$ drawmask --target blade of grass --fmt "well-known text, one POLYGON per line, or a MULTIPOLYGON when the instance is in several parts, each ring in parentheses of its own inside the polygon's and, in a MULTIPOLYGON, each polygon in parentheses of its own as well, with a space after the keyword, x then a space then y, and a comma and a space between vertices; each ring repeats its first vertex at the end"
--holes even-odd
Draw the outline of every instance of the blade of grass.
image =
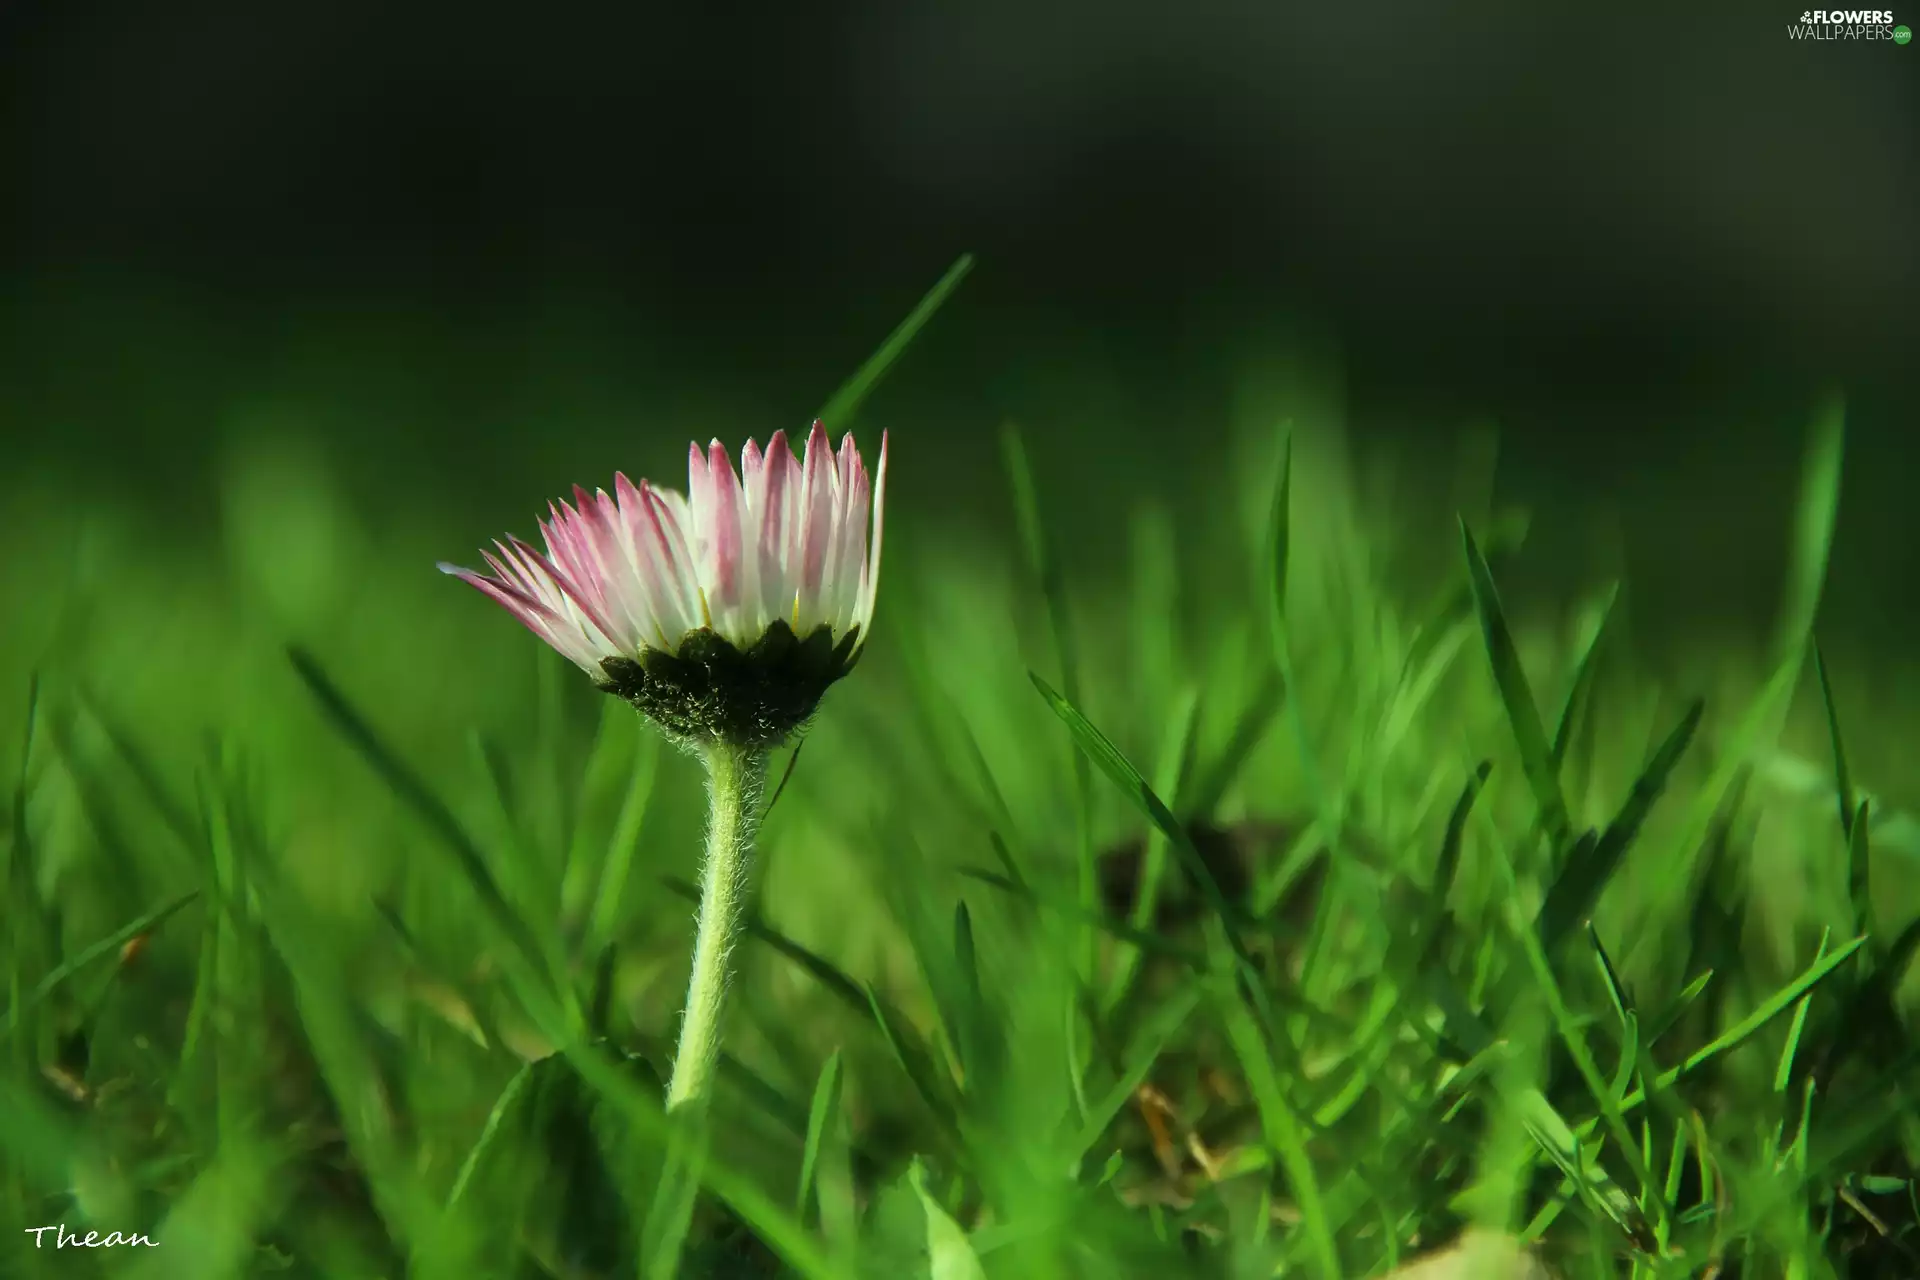
MULTIPOLYGON (((1885 955, 1865 980, 1857 985, 1843 1006, 1840 1025, 1847 1027, 1869 1026, 1882 1019, 1892 1024, 1898 1024, 1899 1018, 1890 1008, 1895 993, 1916 953, 1920 951, 1920 919, 1903 929, 1885 955)), ((1835 1079, 1842 1066, 1864 1047, 1866 1037, 1848 1035, 1835 1037, 1828 1042, 1817 1077, 1822 1080, 1835 1079)))
POLYGON ((1707 987, 1714 977, 1714 971, 1709 969, 1703 971, 1688 983, 1665 1010, 1648 1024, 1646 1043, 1649 1047, 1656 1043, 1672 1028, 1707 987))
POLYGON ((579 938, 591 921, 592 896, 604 870, 604 858, 593 846, 593 824, 588 819, 597 796, 617 786, 628 771, 623 765, 623 756, 633 736, 635 714, 618 699, 603 698, 594 735, 577 782, 570 788, 562 787, 567 815, 567 841, 563 848, 557 897, 559 915, 570 938, 579 938))
POLYGON ((1673 771, 1689 747, 1704 715, 1704 701, 1695 700, 1634 783, 1628 799, 1589 853, 1571 857, 1560 870, 1539 913, 1538 932, 1544 945, 1551 954, 1584 922, 1635 839, 1655 803, 1665 791, 1673 771))
POLYGON ((661 1175, 642 1228, 644 1262, 642 1274, 648 1280, 679 1280, 699 1192, 707 1140, 701 1115, 669 1117, 670 1136, 661 1175))
POLYGON ((909 1169, 909 1182, 922 1208, 926 1222, 926 1240, 929 1264, 929 1280, 986 1280, 986 1274, 965 1232, 948 1214, 927 1186, 925 1167, 916 1156, 909 1169))
POLYGON ((1813 627, 1823 590, 1840 499, 1844 456, 1845 428, 1845 402, 1835 395, 1822 404, 1810 428, 1802 468, 1793 534, 1789 549, 1789 568, 1776 635, 1776 660, 1800 662, 1813 627))
POLYGON ((1557 764, 1540 721, 1538 708, 1509 628, 1487 563, 1463 517, 1458 524, 1475 608, 1479 618, 1496 686, 1519 752, 1521 764, 1535 800, 1543 830, 1555 858, 1569 843, 1571 823, 1559 783, 1557 764))
POLYGON ((1821 648, 1816 638, 1811 643, 1815 669, 1825 713, 1834 765, 1834 779, 1839 810, 1839 819, 1843 835, 1850 836, 1857 804, 1828 667, 1821 648))
MULTIPOLYGON (((1686 1058, 1681 1064, 1661 1074, 1657 1087, 1666 1088, 1710 1061, 1740 1046, 1827 979, 1868 941, 1861 935, 1815 962, 1794 980, 1772 994, 1745 1017, 1686 1058)), ((1643 1093, 1637 1090, 1621 1102, 1622 1111, 1629 1111, 1646 1101, 1643 1093)))
MULTIPOLYGON (((1655 1194, 1654 1181, 1628 1126, 1619 1100, 1633 1071, 1635 1047, 1624 1056, 1620 1089, 1609 1086, 1587 1044, 1584 1032, 1565 1001, 1551 968, 1546 947, 1531 928, 1516 928, 1516 939, 1533 973, 1535 988, 1544 996, 1554 1027, 1594 1101, 1600 1108, 1603 1121, 1641 1192, 1641 1203, 1653 1202, 1663 1218, 1665 1206, 1655 1194)), ((1652 1251, 1656 1237, 1655 1225, 1649 1222, 1639 1206, 1599 1166, 1596 1159, 1592 1166, 1578 1165, 1604 1213, 1644 1252, 1652 1251)), ((1636 1046, 1638 1038, 1631 1013, 1623 1019, 1636 1046)))
POLYGON ((838 430, 855 418, 862 403, 971 271, 975 261, 970 253, 958 258, 873 354, 833 394, 814 417, 838 430))
POLYGON ((1281 678, 1287 712, 1308 794, 1314 797, 1320 813, 1331 829, 1338 798, 1325 788, 1302 713, 1287 614, 1287 586, 1290 558, 1290 532, 1293 437, 1289 424, 1282 443, 1263 550, 1266 603, 1274 659, 1281 678))
POLYGON ((1863 932, 1871 932, 1874 922, 1871 892, 1871 826, 1870 801, 1861 799, 1850 823, 1848 836, 1849 892, 1854 915, 1855 928, 1863 932))
POLYGON ((1434 875, 1427 916, 1419 943, 1417 968, 1422 968, 1434 958, 1447 932, 1448 902, 1462 856, 1466 828, 1479 797, 1491 775, 1492 761, 1481 761, 1474 769, 1450 813, 1434 875))
POLYGON ((978 1042, 984 1003, 971 916, 966 901, 956 903, 954 921, 954 953, 959 989, 956 994, 960 1008, 955 1010, 954 1046, 967 1087, 973 1090, 982 1074, 981 1046, 978 1042))
POLYGON ((1730 736, 1720 743, 1709 779, 1696 791, 1672 841, 1663 845, 1674 876, 1684 877, 1723 815, 1729 796, 1748 772, 1751 756, 1776 729, 1776 718, 1788 702, 1799 673, 1798 657, 1778 666, 1742 714, 1730 736))
MULTIPOLYGON (((1795 1006, 1774 1078, 1774 1091, 1778 1094, 1785 1094, 1788 1090, 1794 1075, 1794 1063, 1804 1031, 1812 997, 1810 993, 1801 998, 1795 1006)), ((1823 930, 1816 956, 1816 962, 1826 955, 1830 939, 1830 930, 1823 930)))
POLYGON ((870 986, 867 995, 872 1017, 897 1061, 947 1137, 952 1140, 958 1133, 958 1107, 951 1081, 939 1072, 932 1053, 907 1021, 870 986))
POLYGON ((1255 751, 1264 740, 1285 700, 1285 684, 1278 670, 1266 672, 1253 696, 1245 702, 1218 757, 1205 770, 1198 770, 1192 793, 1182 811, 1192 818, 1207 818, 1213 815, 1255 751))
MULTIPOLYGON (((1182 694, 1174 715, 1168 723, 1155 772, 1155 790, 1169 798, 1170 806, 1178 812, 1179 796, 1191 758, 1194 736, 1198 721, 1199 690, 1189 685, 1182 694)), ((1142 853, 1136 893, 1127 921, 1133 931, 1148 932, 1155 915, 1168 854, 1167 836, 1156 826, 1150 826, 1142 853)), ((1110 1014, 1122 1001, 1138 970, 1142 953, 1136 948, 1126 948, 1118 953, 1101 1000, 1101 1010, 1110 1014)))
POLYGON ((22 1019, 78 974, 106 956, 117 954, 135 938, 154 932, 163 923, 199 897, 198 890, 180 896, 130 922, 114 932, 94 942, 50 971, 17 1003, 9 1009, 5 1021, 5 1033, 10 1036, 21 1024, 22 1019))
POLYGON ((1305 1124, 1286 1097, 1266 1040, 1242 996, 1235 970, 1227 967, 1213 976, 1212 983, 1228 1037, 1255 1102, 1265 1142, 1274 1153, 1286 1175, 1315 1266, 1326 1280, 1337 1280, 1344 1275, 1318 1176, 1306 1147, 1305 1124))
POLYGON ((475 1142, 462 1162, 448 1196, 449 1209, 458 1205, 481 1165, 499 1137, 503 1121, 526 1091, 532 1076, 534 1063, 523 1063, 509 1080, 491 1109, 475 1142))
POLYGON ((807 1220, 815 1176, 823 1143, 837 1122, 840 1104, 841 1053, 836 1047, 820 1071, 810 1106, 796 1198, 796 1213, 803 1223, 807 1220))
POLYGON ((1614 581, 1609 587, 1600 606, 1598 619, 1576 665, 1575 676, 1556 728, 1550 751, 1550 758, 1556 771, 1564 769, 1568 752, 1579 725, 1586 713, 1598 667, 1597 661, 1606 629, 1619 595, 1619 581, 1614 581))
POLYGON ((763 825, 783 794, 793 775, 805 743, 804 738, 795 745, 790 753, 777 785, 762 814, 763 825))
POLYGON ((617 936, 625 888, 657 777, 661 738, 642 726, 638 735, 632 775, 610 837, 594 893, 589 921, 588 952, 596 952, 610 944, 617 936))

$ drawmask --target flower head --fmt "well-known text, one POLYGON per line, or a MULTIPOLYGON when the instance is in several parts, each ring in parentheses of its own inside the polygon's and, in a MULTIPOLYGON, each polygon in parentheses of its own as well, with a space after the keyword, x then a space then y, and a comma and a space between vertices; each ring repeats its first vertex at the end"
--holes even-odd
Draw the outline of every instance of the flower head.
POLYGON ((778 432, 763 452, 749 440, 737 474, 722 443, 691 447, 687 495, 616 475, 613 495, 575 488, 573 504, 557 500, 540 526, 546 551, 511 536, 483 554, 491 575, 444 564, 439 567, 489 595, 608 692, 627 698, 671 732, 692 740, 762 747, 782 742, 811 715, 828 686, 852 669, 870 627, 879 572, 886 469, 885 435, 872 485, 850 433, 836 456, 822 424, 814 422, 802 461, 778 432))

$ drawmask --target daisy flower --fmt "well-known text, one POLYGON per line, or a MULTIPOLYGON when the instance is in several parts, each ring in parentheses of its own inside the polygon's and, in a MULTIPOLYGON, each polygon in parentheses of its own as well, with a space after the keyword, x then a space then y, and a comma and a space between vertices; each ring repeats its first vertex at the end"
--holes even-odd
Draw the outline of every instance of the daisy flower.
POLYGON ((749 440, 737 474, 722 443, 691 447, 687 494, 616 475, 612 494, 575 489, 573 502, 556 501, 539 525, 545 550, 510 536, 482 554, 490 574, 450 565, 439 566, 488 595, 609 692, 625 698, 682 740, 763 747, 780 745, 812 715, 826 689, 853 668, 871 626, 880 563, 887 452, 883 436, 873 483, 849 433, 836 456, 822 424, 815 422, 802 460, 777 431, 763 452, 749 440))

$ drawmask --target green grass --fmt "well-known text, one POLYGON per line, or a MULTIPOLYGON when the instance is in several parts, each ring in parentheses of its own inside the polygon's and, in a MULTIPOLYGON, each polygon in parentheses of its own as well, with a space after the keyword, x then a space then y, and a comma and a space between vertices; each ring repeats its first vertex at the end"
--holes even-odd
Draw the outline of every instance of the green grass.
MULTIPOLYGON (((137 511, 83 512, 85 560, 17 559, 5 570, 6 864, 0 1125, 0 1275, 841 1277, 1376 1276, 1475 1225, 1526 1237, 1567 1277, 1920 1275, 1918 1054, 1902 982, 1919 937, 1910 719, 1811 644, 1841 482, 1838 408, 1814 422, 1776 631, 1657 675, 1631 640, 1632 583, 1569 582, 1560 600, 1509 599, 1501 575, 1526 552, 1519 513, 1369 505, 1335 420, 1260 412, 1218 449, 1230 489, 1201 511, 1143 504, 1110 524, 1103 577, 1066 572, 1054 475, 1008 429, 1005 545, 958 544, 896 504, 874 648, 828 700, 763 831, 757 899, 739 957, 718 1098, 704 1120, 667 1119, 659 1102, 685 979, 702 794, 697 769, 484 602, 433 574, 432 561, 485 534, 429 504, 360 516, 309 457, 266 449, 229 481, 226 548, 158 536, 137 511), (72 1233, 145 1232, 156 1248, 39 1249, 22 1229, 61 1223, 72 1233)), ((834 398, 852 412, 901 343, 834 398)), ((914 436, 896 426, 895 465, 913 467, 914 436)))

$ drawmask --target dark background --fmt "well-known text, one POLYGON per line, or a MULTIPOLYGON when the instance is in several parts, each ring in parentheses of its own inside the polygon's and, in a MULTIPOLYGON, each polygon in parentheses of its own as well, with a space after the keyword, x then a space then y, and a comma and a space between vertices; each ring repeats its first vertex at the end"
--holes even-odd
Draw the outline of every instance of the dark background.
POLYGON ((978 254, 979 269, 889 387, 886 417, 929 424, 945 465, 900 482, 961 507, 993 501, 992 427, 1018 413, 1056 477, 1100 445, 1112 456, 1078 482, 1131 488, 1162 475, 1170 446, 1204 459, 1248 351, 1290 335, 1326 352, 1356 431, 1391 438, 1492 420, 1504 429, 1503 483, 1549 505, 1621 508, 1644 531, 1650 570, 1718 563, 1706 602, 1768 590, 1801 430, 1824 389, 1847 391, 1853 450, 1842 549, 1873 570, 1848 590, 1881 609, 1918 594, 1920 526, 1909 507, 1920 287, 1920 48, 1787 40, 1797 9, 1751 5, 1677 17, 1612 8, 1555 16, 1501 3, 1440 12, 1407 0, 1352 5, 1088 4, 603 6, 5 0, 0 27, 10 437, 42 461, 81 450, 103 474, 169 475, 189 495, 228 389, 270 371, 297 389, 304 367, 346 407, 378 399, 429 407, 376 424, 343 409, 328 430, 405 468, 457 452, 485 483, 525 488, 524 459, 604 469, 605 449, 527 440, 529 421, 589 418, 643 383, 712 387, 713 402, 777 425, 805 417, 961 250, 978 254))

